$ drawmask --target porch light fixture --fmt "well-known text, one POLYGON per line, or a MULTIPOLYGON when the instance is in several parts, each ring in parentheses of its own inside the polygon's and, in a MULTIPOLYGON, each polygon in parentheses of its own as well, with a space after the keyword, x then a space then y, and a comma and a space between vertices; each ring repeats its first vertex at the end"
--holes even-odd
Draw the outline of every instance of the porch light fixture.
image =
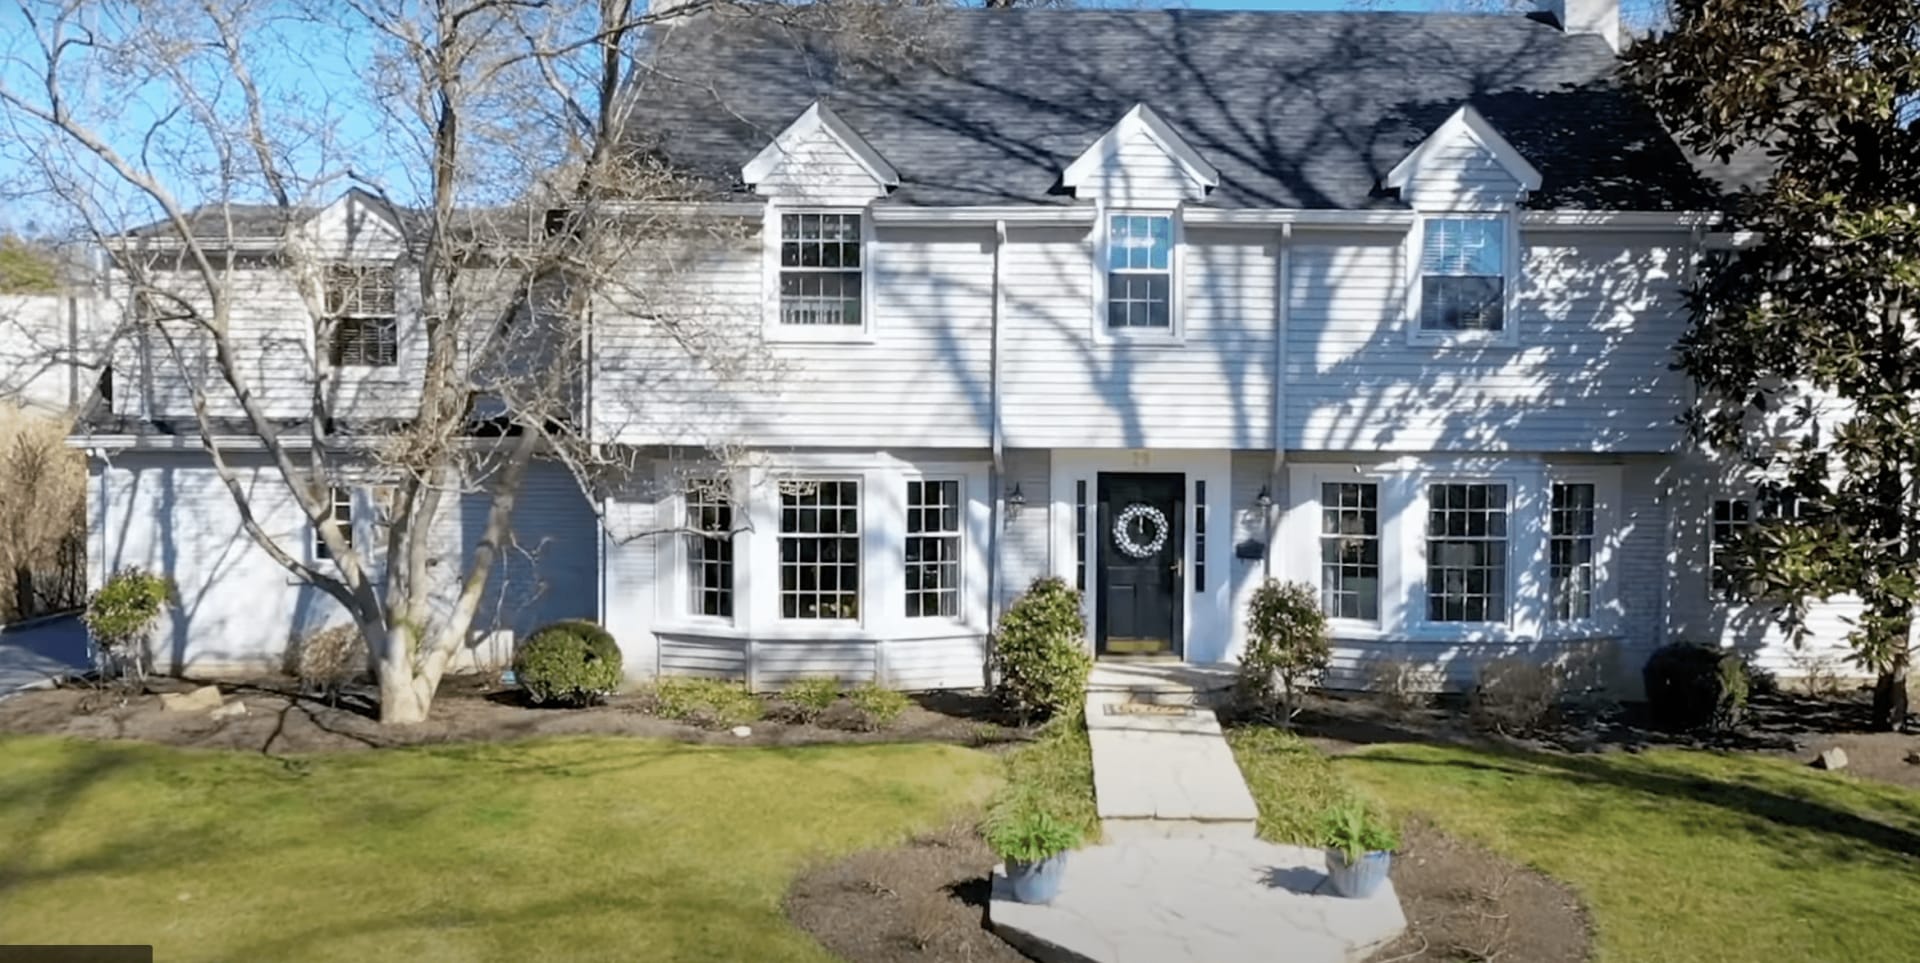
POLYGON ((1254 500, 1254 504, 1259 510, 1264 511, 1270 510, 1273 506, 1274 502, 1268 485, 1263 485, 1257 494, 1254 500))
POLYGON ((1027 500, 1021 489, 1020 483, 1016 483, 1011 492, 1006 495, 1006 500, 1009 518, 1017 517, 1026 504, 1027 500))

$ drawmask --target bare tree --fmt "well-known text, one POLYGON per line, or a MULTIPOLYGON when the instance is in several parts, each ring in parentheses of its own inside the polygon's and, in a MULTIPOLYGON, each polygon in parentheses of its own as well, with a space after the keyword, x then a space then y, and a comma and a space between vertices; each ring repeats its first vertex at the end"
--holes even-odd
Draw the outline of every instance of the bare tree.
MULTIPOLYGON (((633 0, 354 0, 291 7, 262 0, 17 0, 25 26, 0 71, 0 115, 33 165, 33 189, 109 252, 133 320, 123 340, 139 343, 184 393, 204 447, 248 534, 276 563, 339 602, 366 638, 376 668, 383 722, 423 721, 439 682, 469 638, 492 574, 513 547, 511 520, 528 468, 542 458, 564 464, 588 492, 632 467, 583 426, 581 400, 594 307, 615 302, 665 330, 717 380, 761 371, 754 326, 695 307, 698 285, 675 280, 747 232, 743 219, 710 214, 711 189, 637 151, 628 120, 650 35, 680 18, 722 7, 712 0, 649 8, 633 0), (421 360, 398 395, 369 397, 338 370, 332 347, 349 298, 411 300, 421 319, 421 360), (266 395, 258 333, 243 320, 262 270, 291 281, 311 332, 279 333, 297 349, 309 395, 293 420, 266 395), (358 285, 313 213, 348 187, 395 241, 373 252, 397 265, 405 290, 358 285), (263 527, 228 440, 236 430, 259 451, 326 549, 319 564, 263 527), (385 493, 379 544, 360 544, 334 520, 330 488, 352 478, 375 480, 385 493), (464 565, 442 566, 434 529, 468 496, 487 499, 485 528, 464 565), (303 56, 315 36, 339 37, 365 57, 348 71, 303 56)), ((800 16, 791 6, 729 1, 724 10, 735 18, 800 16)), ((842 17, 855 44, 888 22, 885 16, 842 17)))

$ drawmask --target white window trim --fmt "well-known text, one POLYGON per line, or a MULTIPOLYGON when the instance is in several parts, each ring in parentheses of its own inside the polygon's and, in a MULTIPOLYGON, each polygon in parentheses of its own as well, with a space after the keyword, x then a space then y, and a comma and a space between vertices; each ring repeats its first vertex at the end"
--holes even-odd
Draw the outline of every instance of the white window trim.
POLYGON ((771 610, 759 622, 764 625, 795 627, 804 626, 863 627, 873 620, 874 587, 871 583, 875 570, 871 526, 871 502, 873 487, 867 474, 859 471, 781 473, 768 479, 771 485, 770 506, 774 513, 771 526, 771 610), (856 607, 858 615, 855 619, 791 618, 784 616, 781 544, 786 535, 781 527, 782 497, 779 487, 783 482, 850 482, 856 486, 856 542, 860 548, 856 582, 856 607))
POLYGON ((1391 606, 1401 603, 1389 595, 1389 585, 1398 583, 1403 576, 1398 546, 1387 528, 1396 513, 1389 510, 1395 488, 1383 474, 1374 472, 1342 472, 1322 470, 1309 473, 1309 493, 1304 505, 1309 509, 1313 542, 1310 584, 1314 587, 1316 599, 1324 590, 1321 550, 1323 515, 1323 486, 1327 484, 1370 484, 1376 486, 1376 537, 1379 559, 1376 618, 1371 620, 1330 617, 1326 620, 1332 636, 1357 633, 1379 633, 1385 629, 1391 606))
MULTIPOLYGON (((1528 497, 1519 474, 1434 472, 1415 478, 1410 504, 1400 514, 1415 525, 1408 541, 1413 543, 1412 561, 1405 572, 1412 609, 1407 622, 1415 633, 1446 634, 1477 631, 1512 631, 1518 628, 1521 602, 1518 591, 1520 571, 1517 551, 1521 526, 1528 513, 1528 497), (1507 532, 1503 539, 1505 587, 1503 618, 1498 620, 1470 621, 1433 620, 1429 616, 1428 551, 1430 512, 1430 487, 1438 485, 1494 485, 1504 485, 1507 490, 1507 532)), ((1543 572, 1547 561, 1543 548, 1538 562, 1543 572)))
POLYGON ((851 205, 769 204, 765 206, 762 229, 763 337, 770 342, 804 343, 813 342, 849 343, 873 343, 876 339, 872 308, 874 299, 874 220, 866 207, 851 205), (786 214, 821 214, 854 215, 860 217, 861 324, 857 326, 837 325, 789 325, 781 322, 780 299, 780 274, 781 217, 786 214))
POLYGON ((1519 315, 1522 260, 1520 242, 1519 218, 1515 211, 1435 210, 1418 212, 1407 235, 1403 262, 1406 311, 1404 317, 1409 345, 1475 345, 1491 347, 1517 347, 1519 343, 1519 315), (1423 284, 1421 268, 1426 223, 1430 220, 1498 220, 1502 223, 1504 240, 1503 261, 1504 281, 1503 327, 1497 331, 1465 331, 1423 330, 1421 326, 1423 284))
POLYGON ((1092 337, 1095 343, 1112 344, 1179 345, 1185 342, 1185 271, 1186 249, 1182 208, 1111 207, 1097 204, 1093 234, 1092 285, 1092 337), (1132 328, 1114 330, 1108 326, 1109 293, 1107 279, 1111 238, 1110 219, 1119 216, 1166 217, 1170 219, 1172 248, 1169 273, 1170 313, 1168 330, 1132 328))
POLYGON ((740 624, 744 603, 742 575, 745 564, 741 519, 745 509, 742 499, 742 481, 738 474, 716 468, 712 472, 676 472, 669 478, 675 486, 668 502, 674 529, 685 529, 688 521, 687 481, 702 477, 725 478, 734 514, 733 534, 732 593, 733 614, 730 618, 694 612, 692 604, 692 585, 689 569, 691 558, 688 542, 692 532, 681 532, 671 539, 670 561, 672 574, 669 580, 675 601, 671 610, 674 621, 682 624, 715 628, 731 628, 740 624))
POLYGON ((970 583, 968 576, 970 543, 967 533, 971 500, 967 475, 959 472, 941 471, 906 471, 901 473, 899 483, 903 515, 909 508, 906 486, 910 482, 955 482, 959 501, 957 537, 959 541, 957 556, 956 614, 952 616, 931 615, 911 616, 904 613, 907 590, 905 578, 906 566, 906 539, 914 537, 908 530, 903 516, 899 549, 901 561, 898 594, 904 623, 917 625, 932 624, 964 625, 966 621, 970 583))
POLYGON ((1588 637, 1616 632, 1623 618, 1619 605, 1615 552, 1620 532, 1622 477, 1619 469, 1605 466, 1557 466, 1550 466, 1545 478, 1540 511, 1543 587, 1541 630, 1544 637, 1588 637), (1551 575, 1551 506, 1552 485, 1563 484, 1592 484, 1595 498, 1594 579, 1591 617, 1562 621, 1553 619, 1551 575))

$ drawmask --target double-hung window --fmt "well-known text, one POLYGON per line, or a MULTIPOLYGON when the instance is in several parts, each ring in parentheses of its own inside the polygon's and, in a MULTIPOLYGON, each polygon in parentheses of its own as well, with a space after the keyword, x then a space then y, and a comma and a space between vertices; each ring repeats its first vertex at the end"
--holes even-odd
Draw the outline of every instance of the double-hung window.
POLYGON ((855 620, 859 618, 861 536, 858 482, 847 480, 792 480, 780 484, 780 597, 782 618, 797 620, 855 620))
POLYGON ((1420 253, 1418 264, 1418 331, 1434 335, 1464 332, 1502 332, 1506 330, 1508 242, 1506 217, 1497 216, 1432 216, 1422 219, 1420 253))
POLYGON ((1321 484, 1321 595, 1323 612, 1330 618, 1375 621, 1379 620, 1380 546, 1378 487, 1375 483, 1340 483, 1321 484))
POLYGON ((1596 532, 1596 504, 1595 485, 1588 483, 1553 483, 1550 490, 1549 533, 1549 572, 1551 619, 1557 622, 1584 620, 1593 617, 1596 574, 1595 550, 1596 532))
POLYGON ((827 330, 859 328, 863 325, 863 282, 862 215, 855 212, 780 213, 778 248, 779 324, 797 329, 827 330))
POLYGON ((685 490, 686 562, 689 615, 730 619, 733 615, 734 542, 732 505, 726 479, 689 479, 685 490))
POLYGON ((1508 485, 1499 483, 1442 483, 1428 486, 1427 565, 1427 617, 1431 622, 1499 623, 1507 621, 1508 485))
POLYGON ((390 367, 397 364, 397 292, 395 275, 390 264, 341 262, 327 265, 323 273, 324 308, 330 337, 327 347, 331 364, 336 367, 390 367))
POLYGON ((907 485, 905 563, 905 611, 908 618, 957 618, 960 612, 961 551, 962 547, 960 483, 955 480, 908 480, 907 485))
POLYGON ((1729 591, 1736 585, 1737 563, 1736 549, 1740 540, 1753 521, 1753 503, 1745 499, 1718 499, 1713 502, 1709 546, 1709 562, 1711 585, 1715 591, 1729 591))
MULTIPOLYGON (((329 489, 329 514, 339 530, 340 538, 350 550, 353 546, 353 509, 352 488, 335 486, 329 489)), ((333 556, 316 525, 313 535, 313 551, 315 559, 328 559, 333 556)))
POLYGON ((1168 214, 1113 214, 1108 217, 1106 252, 1106 328, 1116 332, 1138 331, 1172 333, 1174 324, 1174 256, 1173 217, 1168 214))

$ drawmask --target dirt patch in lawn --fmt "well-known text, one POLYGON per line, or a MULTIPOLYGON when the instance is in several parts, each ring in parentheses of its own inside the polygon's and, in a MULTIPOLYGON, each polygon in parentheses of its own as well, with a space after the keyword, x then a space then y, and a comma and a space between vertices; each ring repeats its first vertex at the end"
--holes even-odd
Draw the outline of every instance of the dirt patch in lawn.
POLYGON ((172 712, 162 709, 160 693, 185 692, 207 683, 167 678, 151 680, 146 693, 128 697, 82 685, 23 692, 0 701, 0 732, 148 741, 178 747, 213 748, 289 754, 570 735, 621 735, 736 745, 791 745, 912 741, 986 746, 1025 738, 1017 729, 996 725, 993 702, 982 694, 942 693, 920 698, 883 732, 861 732, 765 719, 751 724, 749 737, 698 728, 643 713, 639 696, 617 695, 604 705, 582 709, 533 708, 522 704, 518 692, 487 676, 465 675, 444 679, 427 722, 413 726, 381 727, 370 689, 351 690, 334 703, 302 694, 292 678, 273 676, 218 683, 226 703, 244 702, 246 714, 218 720, 205 711, 172 712))
POLYGON ((863 852, 802 874, 789 891, 785 905, 790 920, 847 963, 894 963, 899 960, 926 963, 1022 963, 1028 959, 986 928, 986 906, 990 891, 989 873, 996 860, 971 826, 955 825, 945 830, 917 837, 898 847, 863 852))
MULTIPOLYGON (((791 920, 848 963, 1019 961, 1027 959, 987 929, 986 906, 993 856, 971 827, 959 825, 886 849, 863 852, 801 875, 790 890, 785 905, 791 920)), ((1407 826, 1392 875, 1409 923, 1407 934, 1372 957, 1372 963, 1419 963, 1476 959, 1524 960, 1530 963, 1581 963, 1589 957, 1591 938, 1587 917, 1577 897, 1567 886, 1478 846, 1448 836, 1420 821, 1407 826)))
POLYGON ((1371 957, 1371 963, 1450 963, 1461 960, 1512 960, 1533 963, 1581 963, 1590 957, 1591 927, 1579 899, 1567 885, 1469 842, 1446 835, 1418 819, 1404 827, 1401 850, 1395 855, 1391 875, 1409 923, 1406 934, 1371 957))

